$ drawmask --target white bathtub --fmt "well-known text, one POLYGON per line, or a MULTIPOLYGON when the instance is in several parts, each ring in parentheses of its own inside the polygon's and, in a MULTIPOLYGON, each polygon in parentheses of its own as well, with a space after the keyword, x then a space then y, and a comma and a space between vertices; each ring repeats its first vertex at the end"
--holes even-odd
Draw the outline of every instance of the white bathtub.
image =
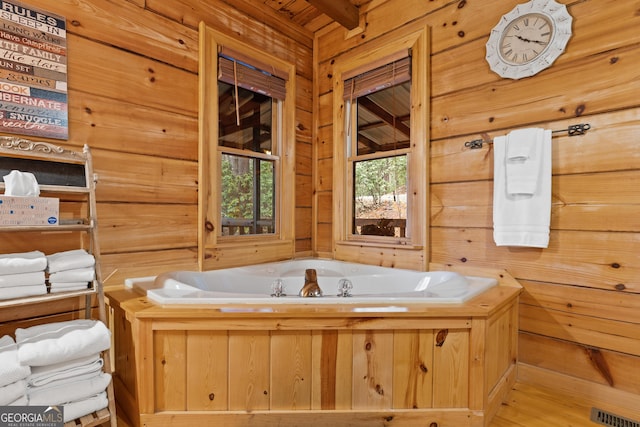
POLYGON ((149 299, 161 304, 331 304, 379 303, 392 304, 423 303, 461 303, 496 285, 497 281, 492 278, 465 276, 449 271, 439 271, 423 272, 366 265, 321 259, 302 259, 202 272, 179 271, 162 274, 156 277, 135 278, 125 280, 126 286, 139 288, 146 292, 149 299), (324 297, 299 297, 298 293, 304 284, 305 269, 315 269, 324 297), (353 287, 348 297, 338 296, 340 279, 348 279, 353 287), (279 280, 286 296, 273 297, 273 285, 279 280))

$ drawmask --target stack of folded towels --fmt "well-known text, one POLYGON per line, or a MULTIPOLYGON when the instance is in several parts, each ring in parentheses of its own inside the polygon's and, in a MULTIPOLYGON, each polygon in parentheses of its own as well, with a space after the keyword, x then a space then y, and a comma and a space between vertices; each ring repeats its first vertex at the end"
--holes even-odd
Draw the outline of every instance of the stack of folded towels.
POLYGON ((94 256, 83 249, 78 249, 60 252, 47 256, 47 271, 49 274, 50 293, 78 290, 87 289, 89 285, 95 278, 95 260, 94 256))
POLYGON ((33 296, 46 294, 47 290, 45 280, 45 270, 47 266, 47 259, 44 253, 39 251, 7 254, 0 255, 0 300, 33 296))
POLYGON ((30 367, 20 364, 18 357, 18 348, 15 342, 11 336, 5 335, 0 340, 0 406, 10 405, 12 406, 17 405, 22 406, 27 405, 26 391, 27 387, 27 379, 31 372, 30 367))
POLYGON ((26 397, 30 406, 53 406, 62 405, 64 409, 64 423, 107 407, 108 401, 106 390, 111 380, 111 375, 103 371, 102 351, 110 347, 111 336, 109 331, 103 322, 89 319, 79 319, 70 321, 45 324, 16 330, 17 356, 20 364, 29 367, 30 373, 26 382, 26 397))

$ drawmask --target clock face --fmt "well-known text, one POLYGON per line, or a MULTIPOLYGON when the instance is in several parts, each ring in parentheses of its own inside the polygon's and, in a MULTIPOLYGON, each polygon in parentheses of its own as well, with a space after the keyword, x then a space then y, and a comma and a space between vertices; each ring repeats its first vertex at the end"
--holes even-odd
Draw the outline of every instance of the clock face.
POLYGON ((505 62, 516 65, 529 63, 534 60, 543 53, 548 46, 553 37, 553 28, 550 20, 544 15, 535 13, 531 13, 520 16, 509 23, 505 29, 499 44, 499 54, 505 62))
POLYGON ((572 18, 564 4, 558 3, 554 0, 530 0, 529 2, 517 5, 509 12, 501 17, 496 26, 492 29, 486 45, 486 59, 492 71, 505 78, 518 79, 532 76, 549 67, 563 52, 572 33, 571 27, 572 18))

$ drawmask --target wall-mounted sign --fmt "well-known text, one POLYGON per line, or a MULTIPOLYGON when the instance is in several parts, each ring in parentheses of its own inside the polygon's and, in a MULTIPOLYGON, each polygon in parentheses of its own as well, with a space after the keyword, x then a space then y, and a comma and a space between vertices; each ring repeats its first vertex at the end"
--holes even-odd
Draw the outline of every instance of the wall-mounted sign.
POLYGON ((66 25, 65 18, 15 1, 0 0, 0 132, 59 139, 68 139, 67 68, 66 25))

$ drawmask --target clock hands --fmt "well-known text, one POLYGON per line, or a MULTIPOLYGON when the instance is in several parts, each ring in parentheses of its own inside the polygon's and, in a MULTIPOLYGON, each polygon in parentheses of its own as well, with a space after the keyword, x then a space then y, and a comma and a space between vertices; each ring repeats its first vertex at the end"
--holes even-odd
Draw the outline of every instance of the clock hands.
POLYGON ((529 43, 536 43, 541 45, 545 45, 546 43, 542 41, 534 40, 530 40, 519 35, 516 35, 516 39, 517 38, 522 41, 529 43))

